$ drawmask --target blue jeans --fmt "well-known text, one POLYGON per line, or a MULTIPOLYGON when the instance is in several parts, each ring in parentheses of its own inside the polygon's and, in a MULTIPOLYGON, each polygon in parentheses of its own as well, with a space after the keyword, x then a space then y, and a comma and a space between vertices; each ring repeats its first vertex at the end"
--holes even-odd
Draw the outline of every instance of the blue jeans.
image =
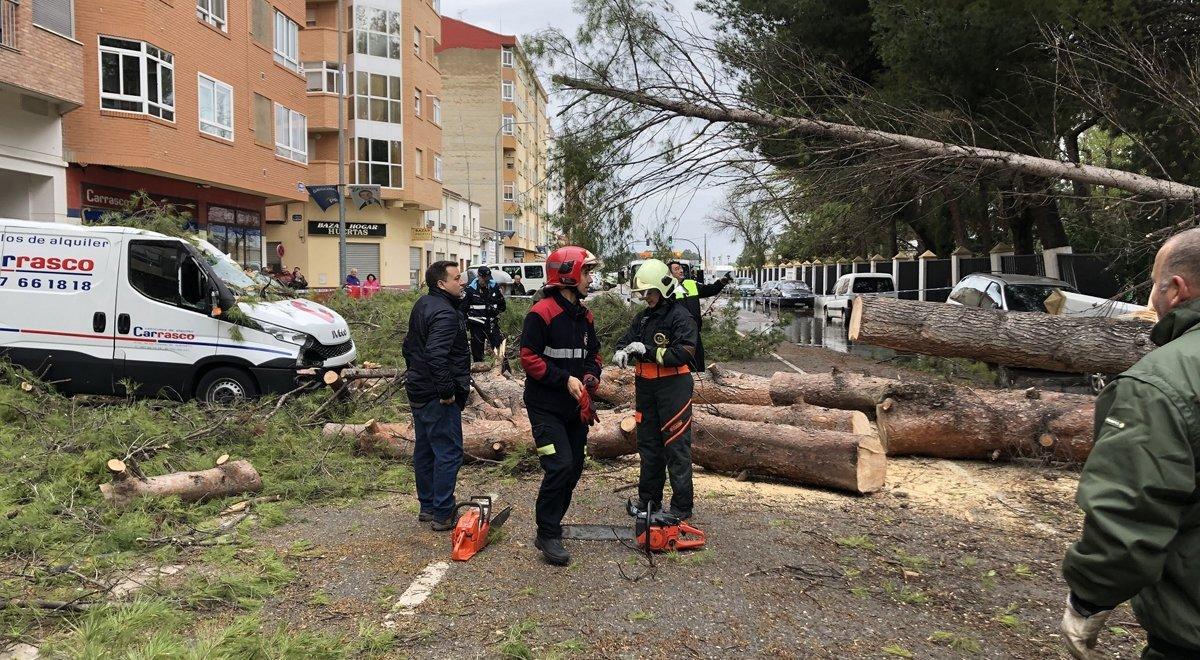
POLYGON ((421 512, 431 514, 437 520, 446 520, 452 516, 455 505, 455 490, 457 475, 463 461, 463 444, 461 411, 456 404, 445 405, 435 400, 413 409, 413 414, 416 437, 413 456, 413 464, 418 498, 421 512))

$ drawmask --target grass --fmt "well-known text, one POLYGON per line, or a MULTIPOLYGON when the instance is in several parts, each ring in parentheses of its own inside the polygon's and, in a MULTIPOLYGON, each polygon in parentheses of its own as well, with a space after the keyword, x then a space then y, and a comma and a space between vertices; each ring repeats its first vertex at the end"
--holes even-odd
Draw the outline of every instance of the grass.
POLYGON ((903 567, 913 571, 924 571, 929 565, 930 561, 926 556, 908 554, 904 549, 897 547, 892 549, 895 558, 903 567))
POLYGON ((852 536, 841 537, 834 540, 840 546, 853 549, 862 549, 872 551, 876 550, 876 545, 868 535, 850 535, 852 536))
POLYGON ((911 588, 907 585, 902 585, 898 586, 893 582, 889 581, 884 584, 884 591, 896 601, 904 604, 919 605, 929 602, 929 597, 918 589, 911 588))
POLYGON ((631 613, 628 618, 630 622, 653 621, 656 617, 655 613, 640 610, 631 613))
POLYGON ((905 658, 913 658, 914 654, 905 648, 897 644, 892 644, 881 649, 885 654, 905 658))
POLYGON ((538 629, 538 623, 531 619, 526 619, 510 626, 496 651, 500 657, 509 660, 532 660, 536 657, 528 640, 538 629))
POLYGON ((927 640, 933 643, 947 646, 961 655, 974 655, 982 652, 982 647, 979 641, 973 638, 945 631, 935 631, 927 640))

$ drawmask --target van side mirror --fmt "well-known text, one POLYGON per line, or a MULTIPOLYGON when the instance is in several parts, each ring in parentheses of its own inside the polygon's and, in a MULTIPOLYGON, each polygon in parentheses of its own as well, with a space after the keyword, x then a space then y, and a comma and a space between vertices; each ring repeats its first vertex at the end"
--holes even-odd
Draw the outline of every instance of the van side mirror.
POLYGON ((220 306, 220 296, 218 291, 215 288, 210 290, 210 298, 211 308, 210 315, 213 317, 218 317, 224 312, 220 306))

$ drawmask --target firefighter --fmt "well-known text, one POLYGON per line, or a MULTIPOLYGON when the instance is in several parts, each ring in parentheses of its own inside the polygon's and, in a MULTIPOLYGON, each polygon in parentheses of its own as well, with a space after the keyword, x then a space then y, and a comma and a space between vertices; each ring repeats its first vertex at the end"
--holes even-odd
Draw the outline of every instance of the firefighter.
POLYGON ((466 289, 464 304, 471 333, 471 349, 473 362, 483 361, 485 344, 494 350, 500 347, 502 340, 499 324, 499 317, 506 309, 506 302, 502 292, 492 278, 490 269, 486 266, 480 266, 477 271, 477 276, 466 289))
POLYGON ((689 365, 693 363, 699 338, 696 324, 686 307, 675 299, 675 289, 679 285, 664 262, 650 258, 639 267, 634 277, 632 290, 642 293, 648 307, 634 318, 631 328, 618 342, 613 361, 618 367, 635 366, 637 442, 641 463, 639 498, 641 509, 661 507, 666 476, 670 478, 672 496, 669 509, 671 514, 685 521, 693 514, 692 465, 691 460, 693 379, 689 365))
POLYGON ((597 389, 602 366, 592 312, 581 303, 587 294, 591 271, 599 267, 599 260, 585 248, 567 246, 553 251, 546 260, 546 283, 542 298, 534 304, 525 318, 521 337, 520 360, 527 377, 524 392, 524 400, 531 424, 540 464, 544 472, 536 503, 537 534, 534 545, 551 565, 569 566, 570 556, 563 545, 561 523, 583 470, 588 429, 598 421, 591 396, 597 389))
MULTIPOLYGON (((732 280, 732 276, 728 273, 722 278, 711 284, 701 284, 691 277, 687 266, 678 261, 674 260, 667 263, 676 282, 675 297, 680 299, 691 315, 697 326, 698 334, 702 329, 703 321, 700 300, 719 295, 722 291, 732 280)), ((699 334, 696 345, 695 357, 691 366, 695 372, 703 372, 706 368, 703 344, 699 334)))

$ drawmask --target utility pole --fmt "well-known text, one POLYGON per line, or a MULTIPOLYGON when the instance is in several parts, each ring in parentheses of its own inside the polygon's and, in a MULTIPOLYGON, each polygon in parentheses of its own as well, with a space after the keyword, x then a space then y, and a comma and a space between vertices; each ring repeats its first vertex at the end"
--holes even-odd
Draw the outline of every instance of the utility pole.
POLYGON ((337 0, 336 38, 338 73, 338 177, 337 192, 338 196, 339 232, 337 288, 341 288, 343 277, 347 272, 346 219, 344 189, 345 183, 345 114, 346 82, 343 41, 344 37, 344 0, 337 0))

